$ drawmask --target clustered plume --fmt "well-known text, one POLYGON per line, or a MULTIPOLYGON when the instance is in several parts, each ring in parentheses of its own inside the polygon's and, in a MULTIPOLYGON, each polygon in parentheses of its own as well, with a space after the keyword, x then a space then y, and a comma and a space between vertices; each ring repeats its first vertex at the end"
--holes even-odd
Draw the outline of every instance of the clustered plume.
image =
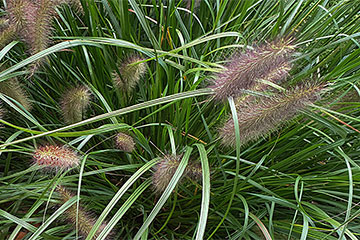
POLYGON ((61 103, 61 107, 64 119, 67 124, 70 124, 81 121, 85 112, 89 105, 90 104, 91 94, 90 90, 85 86, 79 86, 73 88, 69 90, 66 91, 62 97, 61 103))
MULTIPOLYGON (((80 205, 77 213, 77 204, 74 204, 64 212, 64 218, 70 223, 71 223, 74 228, 76 227, 76 223, 78 223, 78 227, 79 233, 84 239, 87 237, 95 223, 97 219, 92 216, 92 214, 87 211, 80 205)), ((75 196, 75 195, 62 186, 57 186, 56 190, 60 195, 61 201, 63 204, 65 203, 73 197, 75 196)), ((100 234, 106 226, 106 223, 102 223, 96 232, 94 236, 95 240, 100 234)))
POLYGON ((125 133, 121 133, 116 134, 115 139, 115 143, 117 148, 125 152, 131 153, 130 152, 134 151, 135 147, 135 143, 132 137, 129 135, 125 133))
MULTIPOLYGON (((240 143, 245 144, 250 141, 266 135, 276 129, 287 121, 291 119, 302 110, 303 110, 309 105, 315 102, 318 99, 320 91, 324 88, 320 85, 313 85, 309 86, 300 86, 282 93, 279 93, 269 98, 262 99, 244 103, 240 106, 238 106, 237 114, 240 133, 240 143)), ((231 117, 219 130, 219 134, 222 142, 225 145, 235 146, 235 139, 234 122, 231 117)))
MULTIPOLYGON (((154 190, 159 194, 163 192, 165 190, 176 171, 180 163, 182 156, 183 155, 172 156, 174 155, 165 155, 162 159, 155 167, 155 171, 153 174, 153 179, 152 179, 154 190)), ((186 176, 194 180, 199 180, 197 179, 201 178, 202 174, 201 166, 197 164, 189 164, 186 168, 183 176, 182 177, 186 176)))
POLYGON ((0 49, 15 38, 18 37, 26 42, 29 48, 30 53, 34 54, 47 48, 49 43, 49 39, 51 32, 51 23, 56 14, 55 8, 63 4, 70 4, 80 8, 81 4, 79 0, 8 0, 7 15, 0 19, 0 49))
MULTIPOLYGON (((262 45, 249 50, 244 53, 236 54, 231 58, 225 70, 217 75, 215 81, 215 93, 217 99, 225 99, 230 96, 235 97, 235 102, 237 110, 237 115, 240 133, 240 143, 243 145, 250 141, 255 140, 270 133, 285 123, 293 118, 300 112, 313 103, 318 100, 320 94, 324 88, 322 84, 304 84, 288 90, 274 93, 267 97, 257 97, 250 95, 246 95, 246 90, 258 92, 263 92, 267 90, 269 85, 266 82, 277 84, 281 83, 286 77, 291 69, 291 64, 290 62, 294 48, 290 44, 290 40, 279 39, 279 40, 262 45)), ((223 126, 219 130, 219 136, 224 146, 235 146, 235 131, 233 118, 230 116, 223 126)))
POLYGON ((116 71, 113 72, 113 79, 116 87, 125 92, 129 92, 137 85, 141 78, 145 75, 146 71, 147 64, 145 63, 137 63, 140 61, 145 60, 138 55, 133 55, 125 59, 120 63, 118 65, 118 72, 116 71))
POLYGON ((22 85, 16 78, 12 78, 14 79, 11 79, 0 82, 0 93, 4 94, 18 102, 21 105, 28 111, 30 111, 32 107, 32 105, 29 98, 29 94, 24 90, 22 85))
POLYGON ((275 83, 280 83, 287 75, 291 67, 290 60, 292 51, 293 53, 293 48, 290 44, 290 40, 281 39, 270 43, 253 48, 253 50, 247 50, 241 53, 235 53, 230 59, 225 67, 225 69, 216 75, 214 80, 215 98, 220 100, 224 100, 230 96, 235 97, 233 98, 243 95, 246 90, 260 89, 265 88, 266 85, 261 82, 261 79, 275 83))
POLYGON ((36 165, 43 166, 47 169, 53 171, 66 170, 78 166, 80 162, 80 158, 77 153, 73 150, 67 147, 58 145, 44 145, 46 146, 41 146, 37 148, 33 154, 33 158, 36 165))

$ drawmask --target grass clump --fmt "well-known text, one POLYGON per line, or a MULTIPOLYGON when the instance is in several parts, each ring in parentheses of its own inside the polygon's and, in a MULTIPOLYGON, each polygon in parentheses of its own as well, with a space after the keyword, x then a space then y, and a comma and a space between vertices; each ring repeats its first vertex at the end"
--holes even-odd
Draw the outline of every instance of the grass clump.
POLYGON ((334 0, 330 1, 138 1, 9 0, 0 2, 0 222, 0 239, 230 239, 358 239, 360 235, 358 211, 360 165, 358 154, 360 147, 359 68, 359 46, 360 6, 357 1, 334 0), (76 194, 67 189, 78 189, 76 194))

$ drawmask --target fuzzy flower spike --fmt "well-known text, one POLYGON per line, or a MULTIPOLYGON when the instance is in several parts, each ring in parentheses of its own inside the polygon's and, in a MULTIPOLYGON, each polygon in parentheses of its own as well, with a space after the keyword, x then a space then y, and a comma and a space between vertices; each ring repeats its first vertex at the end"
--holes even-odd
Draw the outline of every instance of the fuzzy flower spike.
POLYGON ((237 53, 232 56, 226 65, 224 70, 216 75, 214 80, 215 96, 216 99, 223 100, 230 96, 235 97, 241 96, 244 92, 244 90, 248 90, 259 89, 258 85, 260 80, 264 80, 276 83, 278 83, 286 77, 291 67, 290 60, 293 49, 289 40, 280 39, 260 46, 256 46, 251 50, 247 50, 242 53, 237 53))
POLYGON ((4 18, 1 18, 0 21, 0 48, 2 48, 12 40, 16 37, 16 27, 8 24, 8 20, 4 18))
POLYGON ((64 119, 67 124, 70 124, 81 121, 85 112, 88 107, 90 103, 91 95, 90 90, 85 86, 78 86, 80 87, 75 87, 71 89, 64 93, 64 94, 61 101, 61 107, 64 119))
MULTIPOLYGON (((30 54, 35 54, 47 48, 49 44, 52 28, 51 26, 53 18, 57 15, 56 8, 63 4, 70 4, 80 8, 81 4, 79 0, 9 0, 8 2, 7 15, 0 23, 3 22, 2 26, 0 26, 0 48, 12 40, 17 37, 21 38, 28 45, 30 54)), ((40 63, 40 61, 36 61, 33 66, 34 71, 40 63)))
MULTIPOLYGON (((294 117, 302 110, 306 109, 306 107, 318 100, 320 92, 324 89, 322 85, 313 85, 309 86, 299 86, 286 92, 279 93, 273 97, 251 102, 238 106, 238 111, 237 111, 240 134, 240 141, 242 145, 266 135, 273 131, 294 117)), ((235 139, 234 122, 232 118, 230 118, 219 131, 219 136, 224 146, 235 146, 235 139)))
POLYGON ((115 143, 117 148, 125 152, 131 153, 130 152, 134 151, 135 147, 135 143, 132 137, 129 135, 125 133, 121 133, 116 134, 115 139, 115 143))
POLYGON ((45 145, 37 148, 33 154, 33 159, 36 165, 45 166, 47 169, 55 171, 64 170, 74 167, 78 166, 80 162, 80 158, 76 152, 71 149, 64 146, 54 145, 45 145))
POLYGON ((22 85, 20 81, 15 78, 0 82, 0 93, 1 93, 10 97, 17 101, 20 104, 28 111, 30 111, 32 107, 32 105, 30 101, 29 94, 24 90, 22 85))
MULTIPOLYGON (((92 214, 87 211, 80 205, 78 211, 77 210, 77 204, 73 204, 71 207, 64 212, 64 218, 75 228, 76 224, 78 224, 78 227, 79 233, 84 239, 87 237, 95 223, 97 219, 92 216, 92 214)), ((73 197, 76 195, 72 193, 62 186, 57 186, 56 190, 60 195, 61 202, 64 204, 65 203, 73 197)), ((99 228, 96 232, 94 236, 94 239, 96 239, 106 226, 106 223, 102 223, 99 228)), ((106 239, 110 239, 109 237, 106 239)))
MULTIPOLYGON (((172 156, 174 155, 165 155, 159 163, 155 167, 155 171, 152 179, 154 189, 157 194, 161 194, 166 188, 171 180, 177 169, 181 161, 182 155, 172 156)), ((186 176, 196 181, 202 178, 202 172, 201 167, 197 164, 189 164, 186 168, 183 177, 186 176)))
POLYGON ((133 55, 123 60, 123 62, 119 63, 119 64, 118 68, 120 75, 115 71, 114 70, 113 76, 113 80, 116 87, 126 92, 130 92, 137 85, 141 78, 145 75, 146 71, 146 68, 147 64, 145 63, 136 63, 145 59, 142 58, 138 55, 133 55))

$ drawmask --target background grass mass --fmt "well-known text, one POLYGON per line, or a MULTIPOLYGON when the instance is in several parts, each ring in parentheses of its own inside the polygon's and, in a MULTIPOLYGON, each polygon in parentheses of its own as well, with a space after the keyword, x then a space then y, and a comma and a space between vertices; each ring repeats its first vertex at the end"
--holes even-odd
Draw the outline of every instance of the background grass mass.
MULTIPOLYGON (((360 78, 360 5, 358 0, 270 0, 266 1, 204 0, 78 0, 0 0, 0 239, 156 239, 358 239, 360 235, 360 165, 360 110, 358 82, 360 78), (229 62, 233 54, 249 58, 247 62, 255 62, 254 68, 261 67, 250 52, 268 49, 267 44, 291 38, 292 56, 283 61, 277 76, 282 82, 272 82, 261 73, 263 88, 241 89, 240 99, 228 96, 217 98, 214 82, 230 68, 229 62), (277 125, 276 129, 259 137, 246 136, 252 140, 243 144, 242 101, 266 101, 277 94, 284 96, 289 88, 295 96, 297 86, 307 86, 317 84, 325 89, 320 96, 305 103, 294 103, 302 106, 296 117, 284 124, 276 123, 276 116, 269 125, 277 125), (223 146, 219 130, 230 118, 233 146, 223 146), (77 162, 66 165, 64 160, 77 162)), ((251 106, 273 106, 264 103, 248 105, 246 114, 253 116, 251 106)))

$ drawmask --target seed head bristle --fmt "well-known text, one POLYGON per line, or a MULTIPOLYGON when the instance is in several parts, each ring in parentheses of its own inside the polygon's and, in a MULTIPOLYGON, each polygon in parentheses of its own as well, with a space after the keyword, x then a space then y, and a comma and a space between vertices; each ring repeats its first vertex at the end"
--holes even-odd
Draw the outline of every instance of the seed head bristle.
POLYGON ((130 152, 134 151, 135 147, 135 143, 132 137, 129 135, 125 133, 118 133, 115 137, 115 143, 117 148, 125 152, 130 152))
MULTIPOLYGON (((158 194, 161 194, 166 188, 171 180, 177 169, 181 161, 182 155, 172 156, 174 155, 165 155, 159 163, 155 167, 155 171, 152 178, 154 191, 158 194)), ((186 168, 182 177, 187 176, 192 179, 196 181, 202 176, 201 167, 197 164, 189 164, 186 168)))
POLYGON ((31 111, 32 105, 29 98, 29 94, 24 90, 22 84, 15 78, 0 82, 0 93, 2 93, 12 98, 22 105, 27 111, 31 111))
POLYGON ((145 63, 136 63, 143 60, 145 60, 144 59, 137 55, 132 55, 119 64, 119 70, 120 76, 115 70, 113 74, 113 78, 115 85, 115 86, 124 91, 129 92, 137 85, 141 78, 145 75, 146 71, 146 68, 147 64, 145 63))
MULTIPOLYGON (((65 211, 63 215, 67 221, 69 221, 74 228, 76 227, 76 223, 78 223, 78 227, 79 233, 82 237, 86 238, 95 224, 97 219, 93 217, 91 213, 87 211, 80 205, 77 213, 77 206, 78 205, 74 204, 72 206, 65 211)), ((57 186, 56 190, 60 195, 61 202, 64 203, 68 201, 70 199, 75 196, 75 195, 64 187, 62 186, 57 186)), ((106 226, 108 224, 104 221, 100 226, 98 230, 96 232, 93 239, 97 238, 106 226)), ((106 238, 110 240, 110 237, 106 238)))
POLYGON ((185 172, 186 176, 195 181, 197 181, 201 180, 202 176, 202 169, 200 164, 196 163, 191 163, 186 167, 185 172))
POLYGON ((36 7, 34 2, 29 0, 9 0, 8 2, 8 6, 7 11, 9 15, 10 24, 15 26, 17 30, 21 31, 27 24, 28 19, 30 16, 35 14, 35 11, 36 7))
POLYGON ((85 112, 89 105, 90 104, 91 94, 87 86, 79 86, 74 88, 64 93, 64 94, 61 101, 61 107, 65 122, 69 124, 81 121, 85 112))
POLYGON ((31 10, 26 12, 26 19, 27 23, 22 36, 27 44, 28 44, 30 49, 30 53, 33 54, 37 53, 47 48, 50 42, 49 38, 51 34, 52 29, 51 25, 53 17, 55 13, 55 9, 51 1, 45 0, 39 0, 31 10))
MULTIPOLYGON (((299 86, 283 93, 279 93, 274 96, 273 97, 250 102, 243 102, 242 106, 237 106, 237 114, 240 132, 240 142, 242 145, 266 135, 275 130, 281 125, 292 119, 294 117, 302 110, 319 99, 319 94, 323 89, 323 85, 314 85, 310 86, 299 86)), ((228 146, 235 146, 235 139, 234 122, 232 118, 229 118, 222 128, 219 129, 219 136, 223 145, 228 146)))
MULTIPOLYGON (((0 47, 7 43, 16 36, 20 37, 28 46, 30 54, 35 54, 47 48, 49 44, 52 29, 51 24, 53 19, 56 15, 56 7, 63 3, 72 4, 79 6, 82 6, 79 0, 9 0, 7 9, 9 22, 9 27, 0 33, 0 47)), ((31 71, 33 74, 43 60, 38 60, 31 65, 31 71)))
POLYGON ((68 147, 56 145, 44 145, 46 146, 41 146, 37 148, 33 154, 33 158, 36 165, 44 166, 48 169, 54 171, 64 170, 79 166, 80 158, 76 152, 68 147))
POLYGON ((16 38, 17 34, 16 27, 12 25, 4 24, 2 28, 0 28, 0 48, 2 48, 7 44, 11 42, 12 40, 16 38))
POLYGON ((163 159, 156 165, 155 169, 156 168, 155 172, 154 172, 152 180, 154 189, 155 189, 156 193, 160 194, 161 193, 165 190, 179 165, 181 159, 181 155, 177 156, 167 155, 163 157, 163 159))
POLYGON ((83 9, 82 5, 80 0, 53 0, 54 4, 58 6, 67 4, 68 5, 72 6, 77 13, 82 13, 84 12, 83 9))
POLYGON ((5 27, 9 25, 9 19, 6 17, 0 17, 0 30, 1 30, 5 27))
POLYGON ((262 79, 276 83, 282 80, 287 74, 290 69, 290 60, 293 48, 290 44, 290 40, 282 39, 259 46, 255 46, 252 50, 247 50, 242 53, 235 53, 230 59, 226 65, 224 70, 216 75, 214 80, 215 98, 221 100, 225 99, 230 96, 235 97, 241 96, 245 90, 251 90, 262 79))

